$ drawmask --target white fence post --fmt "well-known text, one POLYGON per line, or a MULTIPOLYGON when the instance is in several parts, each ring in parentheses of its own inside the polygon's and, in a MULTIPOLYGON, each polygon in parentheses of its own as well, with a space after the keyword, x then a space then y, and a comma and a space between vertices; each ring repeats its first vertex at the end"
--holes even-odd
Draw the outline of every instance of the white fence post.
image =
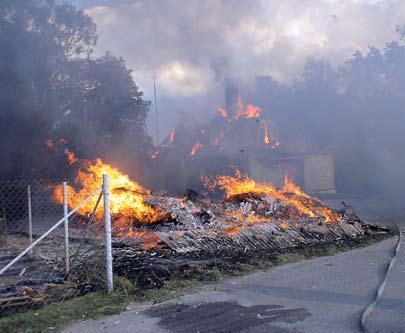
MULTIPOLYGON (((31 196, 31 187, 29 184, 27 187, 28 211, 28 227, 29 241, 30 245, 32 244, 33 240, 32 220, 32 215, 31 196)), ((32 249, 29 253, 29 255, 32 255, 33 253, 32 249)))
POLYGON ((64 242, 65 262, 65 273, 68 274, 70 267, 69 245, 69 235, 68 216, 67 218, 68 212, 68 202, 67 183, 65 182, 62 183, 63 189, 63 213, 65 218, 64 221, 64 242))
POLYGON ((109 177, 107 174, 103 174, 103 186, 104 208, 104 217, 105 239, 106 263, 107 290, 110 294, 112 292, 114 287, 113 282, 113 264, 112 251, 111 228, 110 203, 109 200, 110 193, 109 190, 109 177))

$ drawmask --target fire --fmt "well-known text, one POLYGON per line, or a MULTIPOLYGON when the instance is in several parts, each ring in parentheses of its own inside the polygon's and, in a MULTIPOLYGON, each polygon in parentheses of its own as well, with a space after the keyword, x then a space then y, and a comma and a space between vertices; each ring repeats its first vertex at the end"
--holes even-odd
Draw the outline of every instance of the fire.
POLYGON ((282 188, 280 190, 281 193, 291 193, 308 198, 310 198, 310 196, 305 193, 298 185, 294 183, 291 176, 289 176, 287 169, 285 172, 284 180, 284 184, 282 188))
POLYGON ((53 139, 48 139, 45 141, 45 145, 50 149, 55 150, 58 146, 62 145, 67 144, 67 140, 63 138, 62 138, 57 141, 51 140, 53 139))
POLYGON ((172 128, 169 134, 169 143, 170 145, 174 143, 175 137, 175 130, 173 129, 172 128))
POLYGON ((220 106, 217 110, 217 111, 223 118, 227 118, 228 117, 228 113, 226 109, 221 107, 220 106))
POLYGON ((197 141, 193 146, 191 152, 190 151, 190 156, 195 156, 198 152, 203 146, 201 143, 197 141))
POLYGON ((278 141, 274 140, 274 138, 270 136, 268 123, 265 120, 261 122, 261 127, 262 127, 264 132, 263 137, 263 143, 267 145, 271 144, 271 146, 273 149, 279 147, 280 143, 278 141))
MULTIPOLYGON (((245 108, 245 106, 243 101, 241 97, 239 96, 237 101, 236 108, 236 113, 233 119, 237 120, 238 119, 243 118, 248 119, 259 118, 261 113, 261 109, 258 107, 251 104, 247 104, 245 108)), ((218 107, 217 111, 223 118, 227 118, 230 122, 233 118, 229 119, 229 111, 222 107, 218 107)))
POLYGON ((270 144, 271 140, 271 138, 269 134, 269 131, 267 123, 264 120, 263 122, 262 125, 263 123, 264 135, 263 140, 265 144, 270 144))
POLYGON ((52 139, 49 139, 45 141, 45 145, 49 148, 51 149, 55 149, 55 145, 52 139))
MULTIPOLYGON (((112 218, 124 218, 127 224, 134 220, 138 223, 154 223, 164 218, 164 214, 156 210, 144 201, 144 197, 149 194, 148 190, 144 188, 137 182, 130 179, 129 176, 121 172, 116 168, 103 162, 100 158, 93 162, 85 160, 80 160, 80 168, 76 174, 75 181, 80 187, 77 191, 73 186, 68 186, 69 206, 73 208, 80 204, 87 196, 101 186, 103 174, 108 174, 110 179, 110 202, 112 218)), ((79 211, 80 214, 85 215, 91 214, 96 204, 97 198, 95 197, 86 203, 79 211)), ((56 202, 63 203, 62 189, 58 188, 54 192, 54 198, 56 202)), ((101 218, 103 213, 102 208, 100 204, 96 211, 96 218, 101 218)))
POLYGON ((150 156, 152 159, 156 159, 163 150, 168 147, 173 145, 175 140, 175 134, 176 134, 174 129, 171 129, 171 130, 168 136, 164 142, 159 146, 157 150, 153 152, 150 156))
POLYGON ((223 138, 224 138, 225 134, 229 131, 229 127, 225 130, 221 130, 219 134, 214 138, 213 143, 216 146, 218 146, 223 138))
POLYGON ((250 119, 255 118, 259 118, 261 112, 260 108, 251 104, 248 104, 245 109, 243 101, 241 97, 238 97, 236 114, 235 119, 245 118, 250 119))
POLYGON ((330 209, 322 207, 318 207, 314 204, 320 202, 316 199, 312 198, 301 190, 298 185, 295 184, 287 177, 283 188, 279 190, 271 184, 258 182, 237 170, 235 171, 235 176, 216 176, 215 178, 208 181, 205 179, 206 185, 211 191, 217 187, 218 187, 225 191, 225 195, 228 200, 235 196, 243 194, 252 194, 265 195, 272 197, 288 204, 295 208, 300 214, 313 218, 318 217, 323 217, 328 222, 337 221, 338 217, 336 213, 330 209))
POLYGON ((232 235, 236 235, 241 231, 242 227, 241 225, 236 225, 238 226, 227 227, 223 228, 222 231, 227 234, 232 235))
POLYGON ((261 110, 259 107, 249 104, 246 106, 245 113, 246 118, 250 119, 255 118, 259 118, 261 110))

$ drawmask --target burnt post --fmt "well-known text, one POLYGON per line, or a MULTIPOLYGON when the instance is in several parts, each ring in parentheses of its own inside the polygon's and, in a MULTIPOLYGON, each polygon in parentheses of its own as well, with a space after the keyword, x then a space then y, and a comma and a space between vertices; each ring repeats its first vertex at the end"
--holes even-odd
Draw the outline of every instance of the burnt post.
POLYGON ((109 199, 110 195, 109 188, 109 177, 107 174, 103 174, 103 186, 102 188, 104 200, 104 218, 105 240, 106 266, 107 289, 110 294, 113 290, 113 266, 112 251, 111 228, 110 203, 109 199))

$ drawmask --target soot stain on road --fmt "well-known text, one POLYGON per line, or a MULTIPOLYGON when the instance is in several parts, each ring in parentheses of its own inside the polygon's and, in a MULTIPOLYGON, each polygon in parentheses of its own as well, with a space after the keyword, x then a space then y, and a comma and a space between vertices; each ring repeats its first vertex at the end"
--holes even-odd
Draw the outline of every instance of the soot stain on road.
POLYGON ((294 332, 293 331, 270 324, 276 322, 294 323, 303 320, 312 313, 303 308, 284 309, 286 308, 276 305, 258 305, 246 307, 235 303, 227 302, 216 302, 214 303, 205 303, 195 306, 183 304, 171 304, 163 306, 158 306, 150 309, 145 312, 150 317, 160 318, 159 325, 166 329, 177 332, 231 332, 254 331, 259 332, 265 329, 265 332, 280 333, 294 332))

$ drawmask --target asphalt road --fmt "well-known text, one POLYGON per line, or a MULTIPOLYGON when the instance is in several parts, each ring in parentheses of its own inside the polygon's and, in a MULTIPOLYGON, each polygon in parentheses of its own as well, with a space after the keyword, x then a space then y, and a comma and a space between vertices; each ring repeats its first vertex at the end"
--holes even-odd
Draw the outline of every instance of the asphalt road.
MULTIPOLYGON (((295 332, 360 332, 359 322, 362 310, 370 303, 396 241, 394 238, 360 249, 332 256, 319 258, 282 266, 248 275, 244 277, 226 280, 213 286, 208 286, 197 292, 163 304, 153 306, 132 304, 127 312, 99 320, 88 321, 76 324, 65 329, 64 333, 103 332, 219 332, 278 332, 282 333, 295 332)), ((383 298, 367 322, 371 332, 405 332, 405 246, 404 246, 392 272, 383 298)))

